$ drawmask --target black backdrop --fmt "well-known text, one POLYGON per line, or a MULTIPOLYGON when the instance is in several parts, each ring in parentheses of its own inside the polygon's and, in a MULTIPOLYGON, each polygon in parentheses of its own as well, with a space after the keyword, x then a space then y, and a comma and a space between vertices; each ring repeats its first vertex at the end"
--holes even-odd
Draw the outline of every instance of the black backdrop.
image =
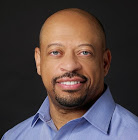
POLYGON ((137 0, 124 0, 118 1, 112 0, 91 0, 83 1, 79 0, 65 1, 56 0, 46 1, 48 0, 42 1, 24 1, 19 0, 17 1, 6 1, 6 0, 0 3, 0 72, 0 138, 5 131, 34 114, 36 113, 40 106, 46 96, 46 92, 41 81, 41 78, 37 75, 35 66, 34 57, 34 48, 39 45, 38 38, 40 29, 43 23, 48 16, 52 13, 58 10, 71 7, 76 7, 81 8, 90 12, 97 16, 100 19, 104 26, 107 34, 107 46, 111 49, 112 53, 112 61, 111 68, 109 74, 106 79, 106 81, 110 87, 115 101, 123 106, 128 109, 135 114, 138 115, 138 108, 137 110, 138 103, 137 101, 138 97, 138 93, 137 89, 138 85, 138 62, 137 64, 138 56, 138 6, 137 0))

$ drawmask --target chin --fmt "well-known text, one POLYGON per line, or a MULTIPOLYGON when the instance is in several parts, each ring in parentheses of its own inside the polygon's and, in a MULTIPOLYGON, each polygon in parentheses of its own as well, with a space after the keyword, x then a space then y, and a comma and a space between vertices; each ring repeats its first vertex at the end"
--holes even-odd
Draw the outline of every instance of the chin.
MULTIPOLYGON (((85 101, 87 96, 87 94, 82 95, 81 93, 77 93, 79 92, 77 91, 76 91, 67 90, 63 92, 67 95, 62 96, 58 94, 55 92, 55 99, 58 103, 59 104, 64 107, 68 107, 73 108, 81 106, 85 101)), ((88 92, 84 92, 82 93, 86 93, 88 92)))

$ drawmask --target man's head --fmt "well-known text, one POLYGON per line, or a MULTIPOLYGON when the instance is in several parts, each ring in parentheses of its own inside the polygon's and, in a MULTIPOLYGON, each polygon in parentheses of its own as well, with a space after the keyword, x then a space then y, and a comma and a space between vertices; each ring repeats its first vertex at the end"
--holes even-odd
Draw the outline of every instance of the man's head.
POLYGON ((95 17, 88 13, 82 10, 78 9, 66 9, 58 12, 54 14, 47 19, 42 27, 40 34, 40 48, 35 48, 35 57, 37 69, 38 74, 41 75, 44 84, 47 90, 50 102, 54 105, 65 108, 76 108, 88 104, 96 99, 100 96, 104 89, 104 78, 107 74, 110 66, 111 56, 110 51, 106 47, 105 34, 102 27, 99 22, 95 17))

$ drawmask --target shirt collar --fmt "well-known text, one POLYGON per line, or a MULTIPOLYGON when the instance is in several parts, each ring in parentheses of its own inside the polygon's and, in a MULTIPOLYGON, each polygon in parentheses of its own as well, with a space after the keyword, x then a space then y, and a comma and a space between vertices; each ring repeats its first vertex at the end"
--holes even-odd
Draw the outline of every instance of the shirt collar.
POLYGON ((51 120, 50 114, 49 111, 49 101, 47 96, 46 99, 45 99, 37 113, 35 114, 33 118, 32 125, 31 124, 32 127, 36 124, 39 119, 43 120, 41 121, 46 121, 46 122, 50 120, 51 120))
MULTIPOLYGON (((115 107, 115 103, 110 92, 109 88, 107 88, 103 94, 93 105, 82 117, 86 119, 89 123, 101 131, 106 134, 108 134, 108 132, 110 124, 115 107)), ((47 96, 46 98, 38 111, 34 117, 32 123, 32 127, 35 126, 35 125, 39 119, 46 122, 51 120, 50 114, 49 111, 49 101, 47 96)))
POLYGON ((109 87, 108 87, 101 97, 97 100, 94 104, 83 116, 86 120, 101 131, 106 134, 108 134, 108 132, 110 124, 112 117, 115 107, 115 103, 110 92, 109 87))

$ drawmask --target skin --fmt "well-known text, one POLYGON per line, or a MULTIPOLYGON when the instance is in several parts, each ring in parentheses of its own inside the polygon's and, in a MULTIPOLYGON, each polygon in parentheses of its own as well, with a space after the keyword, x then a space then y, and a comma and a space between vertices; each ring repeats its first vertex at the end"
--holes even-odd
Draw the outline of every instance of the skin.
POLYGON ((43 82, 46 88, 49 100, 50 106, 50 114, 55 126, 59 129, 69 121, 81 117, 85 113, 102 94, 104 91, 104 78, 107 74, 110 66, 111 58, 111 54, 110 50, 105 48, 105 35, 103 31, 101 26, 95 17, 84 11, 79 9, 65 9, 54 14, 47 19, 42 27, 40 34, 40 48, 36 47, 35 50, 35 56, 37 71, 38 74, 41 75, 43 82), (66 82, 69 81, 74 81, 81 82, 74 85, 66 85, 60 82, 66 82))

